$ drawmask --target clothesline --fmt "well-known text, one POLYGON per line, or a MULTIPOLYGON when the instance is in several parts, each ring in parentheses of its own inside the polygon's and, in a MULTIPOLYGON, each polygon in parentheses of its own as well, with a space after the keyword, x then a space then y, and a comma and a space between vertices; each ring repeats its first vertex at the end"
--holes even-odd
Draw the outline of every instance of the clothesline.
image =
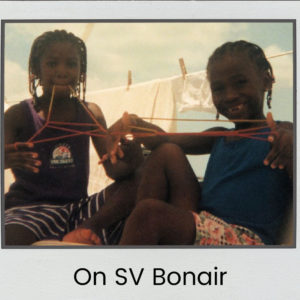
POLYGON ((269 56, 267 56, 267 59, 270 59, 286 55, 293 54, 293 51, 291 50, 289 51, 283 52, 275 55, 269 56))
MULTIPOLYGON (((156 82, 162 82, 162 83, 167 81, 174 80, 182 78, 183 79, 182 75, 174 75, 167 77, 154 79, 138 83, 131 84, 129 88, 137 87, 145 85, 156 82)), ((87 95, 92 96, 99 93, 104 92, 108 92, 126 88, 129 86, 125 85, 122 85, 122 86, 107 88, 96 90, 89 91, 88 90, 87 95)), ((291 50, 268 56, 269 57, 266 58, 271 59, 287 55, 293 54, 293 50, 291 50)), ((188 73, 185 75, 187 79, 188 78, 194 75, 202 73, 205 74, 205 70, 194 72, 188 73)), ((20 101, 8 101, 6 97, 4 97, 5 107, 5 109, 9 107, 10 104, 20 101)))
MULTIPOLYGON (((182 78, 182 74, 178 75, 175 75, 167 77, 154 79, 146 81, 133 84, 130 85, 130 87, 137 87, 142 85, 146 85, 151 83, 159 81, 160 82, 169 81, 177 79, 182 78)), ((91 95, 96 94, 100 92, 109 91, 107 92, 114 90, 127 88, 127 85, 120 85, 122 86, 108 88, 97 90, 95 90, 87 92, 88 95, 91 95)), ((282 52, 274 55, 267 56, 267 59, 271 59, 287 55, 293 54, 293 50, 289 50, 289 51, 282 52)), ((206 70, 201 70, 199 71, 187 73, 184 75, 187 77, 195 75, 201 73, 206 73, 206 70)))

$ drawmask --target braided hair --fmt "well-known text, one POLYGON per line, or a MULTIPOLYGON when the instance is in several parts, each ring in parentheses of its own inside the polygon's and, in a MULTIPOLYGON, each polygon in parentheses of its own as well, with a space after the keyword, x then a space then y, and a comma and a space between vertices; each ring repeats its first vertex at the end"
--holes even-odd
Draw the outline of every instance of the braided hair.
MULTIPOLYGON (((242 40, 234 42, 229 42, 225 43, 216 49, 210 57, 208 61, 207 68, 208 73, 210 68, 213 62, 227 54, 231 54, 246 53, 251 61, 255 63, 258 69, 263 72, 267 72, 273 82, 275 81, 274 79, 273 70, 271 65, 267 59, 262 49, 258 45, 245 41, 242 40)), ((271 108, 272 90, 270 89, 267 93, 267 102, 268 108, 271 108)))
POLYGON ((83 101, 85 100, 86 82, 87 60, 87 53, 85 43, 80 38, 76 37, 73 33, 69 33, 64 30, 56 30, 50 31, 44 33, 35 39, 32 45, 29 60, 29 90, 34 99, 35 107, 39 111, 39 99, 37 95, 37 88, 40 83, 40 61, 42 56, 45 52, 48 47, 53 43, 58 42, 69 42, 77 48, 79 54, 80 60, 80 79, 76 88, 76 94, 81 98, 81 84, 82 86, 82 97, 83 101))

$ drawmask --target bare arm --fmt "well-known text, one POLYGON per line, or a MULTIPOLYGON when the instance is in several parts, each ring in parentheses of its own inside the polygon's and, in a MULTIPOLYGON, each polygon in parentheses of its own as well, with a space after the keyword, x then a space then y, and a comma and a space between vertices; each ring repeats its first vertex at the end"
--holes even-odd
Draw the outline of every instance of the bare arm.
MULTIPOLYGON (((211 151, 217 137, 208 135, 206 136, 197 135, 195 136, 183 135, 181 136, 170 136, 169 141, 178 145, 182 148, 185 154, 199 155, 204 154, 209 154, 211 151)), ((205 132, 209 133, 211 131, 222 131, 227 130, 223 127, 215 127, 204 131, 205 132)))
MULTIPOLYGON (((216 137, 212 136, 182 135, 159 135, 160 132, 164 132, 161 128, 154 124, 145 121, 138 117, 134 115, 130 115, 130 126, 132 123, 132 132, 139 133, 145 133, 145 137, 137 137, 136 139, 146 147, 150 149, 153 149, 159 145, 166 142, 174 143, 181 147, 186 154, 205 154, 210 153, 213 145, 215 141, 216 137), (159 134, 155 135, 155 132, 159 134), (153 136, 150 135, 153 134, 153 136)), ((223 127, 215 127, 210 129, 206 130, 206 132, 213 131, 223 131, 226 129, 223 127)))
MULTIPOLYGON (((103 163, 106 173, 110 178, 115 179, 120 179, 132 174, 142 161, 143 157, 140 145, 134 142, 129 142, 122 139, 120 142, 121 143, 120 147, 122 150, 122 154, 114 163, 110 159, 106 159, 103 163)), ((87 103, 88 107, 93 114, 96 119, 106 131, 104 137, 92 137, 92 140, 100 159, 105 155, 111 151, 114 146, 115 142, 110 134, 110 130, 107 130, 106 122, 103 114, 100 108, 96 104, 92 103, 87 103)))
POLYGON ((38 173, 41 163, 38 158, 38 154, 34 150, 34 145, 30 143, 23 142, 22 131, 25 125, 26 120, 24 118, 22 109, 20 104, 16 104, 7 110, 4 115, 4 124, 5 160, 5 169, 10 168, 18 168, 26 170, 31 172, 38 173))

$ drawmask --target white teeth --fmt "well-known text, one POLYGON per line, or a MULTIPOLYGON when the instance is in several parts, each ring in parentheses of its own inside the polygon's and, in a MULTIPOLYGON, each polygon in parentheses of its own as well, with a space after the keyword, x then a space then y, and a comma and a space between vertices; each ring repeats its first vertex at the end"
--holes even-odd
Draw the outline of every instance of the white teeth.
POLYGON ((242 104, 235 106, 228 109, 229 112, 235 112, 239 111, 242 107, 242 104))

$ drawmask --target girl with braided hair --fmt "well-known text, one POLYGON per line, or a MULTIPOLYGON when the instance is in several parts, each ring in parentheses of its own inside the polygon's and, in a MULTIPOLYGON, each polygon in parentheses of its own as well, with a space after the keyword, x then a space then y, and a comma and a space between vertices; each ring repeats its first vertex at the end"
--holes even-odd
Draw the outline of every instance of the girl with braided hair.
MULTIPOLYGON (((264 97, 267 92, 267 105, 271 106, 271 93, 274 80, 272 68, 260 46, 244 41, 226 43, 216 49, 209 59, 207 67, 207 73, 213 100, 218 112, 233 122, 236 127, 232 130, 220 127, 207 130, 208 135, 170 136, 167 144, 158 145, 145 164, 144 171, 138 191, 138 203, 126 222, 120 244, 125 245, 142 245, 165 244, 181 245, 185 244, 204 245, 254 245, 277 244, 280 231, 292 194, 293 138, 293 125, 287 122, 275 122, 270 118, 266 118, 263 111, 264 97), (207 154, 211 153, 201 188, 184 154, 207 154), (254 132, 254 138, 244 138, 250 132, 254 132), (240 136, 229 134, 235 131, 239 132, 240 136)), ((147 127, 146 122, 133 116, 130 121, 134 126, 147 127)))
POLYGON ((130 205, 119 196, 130 192, 130 185, 125 179, 132 177, 136 168, 142 161, 142 153, 139 145, 130 142, 115 149, 111 140, 102 111, 96 104, 85 101, 87 58, 86 47, 83 41, 74 35, 63 30, 48 31, 36 38, 32 46, 29 61, 29 88, 32 98, 20 102, 7 110, 4 117, 5 133, 5 168, 11 168, 16 179, 5 196, 5 231, 6 245, 27 245, 42 239, 60 239, 69 232, 75 229, 103 206, 103 222, 100 232, 95 233, 87 226, 76 232, 81 235, 80 239, 90 244, 113 243, 114 237, 108 234, 114 230, 114 224, 129 212, 130 205), (107 193, 118 193, 107 207, 103 205, 103 192, 89 197, 87 191, 89 168, 89 135, 91 135, 94 146, 100 158, 108 152, 111 157, 104 162, 105 172, 119 184, 107 189, 107 193), (108 231, 101 230, 104 226, 108 231), (40 88, 42 92, 38 96, 40 88))

